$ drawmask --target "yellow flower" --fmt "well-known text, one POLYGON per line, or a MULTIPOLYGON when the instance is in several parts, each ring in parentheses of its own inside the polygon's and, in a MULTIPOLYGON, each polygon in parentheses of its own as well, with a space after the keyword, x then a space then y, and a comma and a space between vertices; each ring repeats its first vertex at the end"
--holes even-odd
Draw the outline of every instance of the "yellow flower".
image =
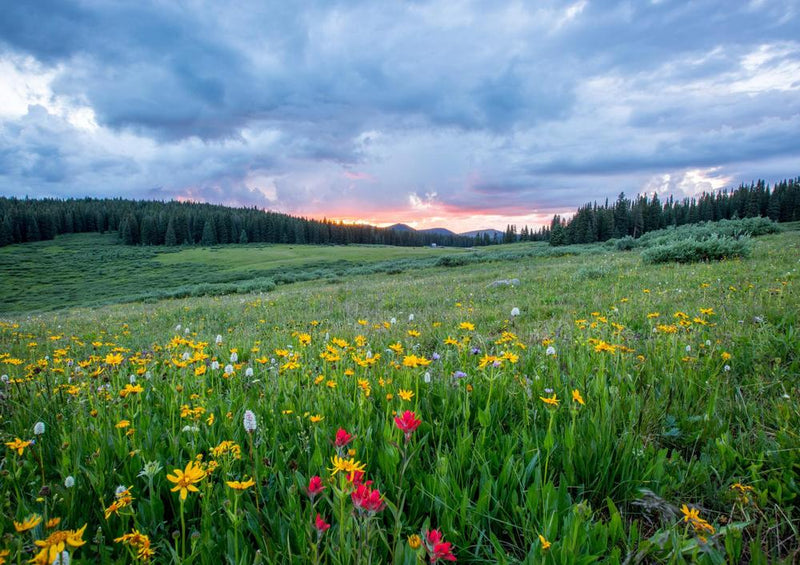
POLYGON ((51 564, 61 552, 65 549, 66 545, 76 548, 85 544, 82 537, 87 525, 84 525, 80 530, 62 530, 54 532, 45 540, 35 540, 35 545, 42 548, 36 556, 29 562, 37 564, 51 564))
POLYGON ((559 401, 555 393, 550 397, 539 397, 544 403, 550 405, 554 406, 558 406, 559 405, 559 401))
POLYGON ((578 389, 574 389, 572 392, 572 397, 573 401, 578 403, 581 405, 585 405, 585 402, 578 389))
POLYGON ((338 456, 334 456, 331 458, 332 468, 329 469, 333 477, 338 472, 349 474, 349 480, 352 481, 356 472, 365 472, 365 464, 352 459, 346 459, 338 456))
POLYGON ((408 545, 414 550, 418 549, 421 546, 422 542, 421 538, 418 534, 414 534, 408 537, 408 545))
POLYGON ((123 429, 129 427, 131 423, 130 422, 129 420, 123 419, 118 422, 115 426, 115 427, 119 429, 123 429))
POLYGON ((255 485, 255 482, 252 478, 242 482, 238 481, 226 481, 226 483, 231 489, 242 491, 247 489, 255 485))
POLYGON ((473 323, 469 322, 464 322, 460 323, 459 328, 460 329, 468 331, 474 331, 475 327, 473 323))
POLYGON ((722 352, 721 355, 721 357, 723 361, 727 361, 731 359, 731 354, 727 352, 722 352))
POLYGON ((45 526, 47 529, 51 529, 56 527, 60 524, 61 520, 61 518, 60 517, 56 517, 49 520, 48 521, 45 526))
POLYGON ((179 469, 175 469, 172 474, 167 474, 167 479, 176 485, 170 492, 180 491, 180 500, 185 501, 189 491, 194 492, 200 492, 194 484, 199 482, 207 475, 199 465, 196 465, 194 461, 190 461, 183 471, 179 469))
POLYGON ((19 438, 15 438, 12 442, 6 442, 5 445, 11 449, 17 451, 18 455, 22 455, 25 448, 29 447, 33 443, 30 441, 24 441, 19 438))
POLYGON ((108 353, 105 358, 105 363, 112 366, 116 366, 122 363, 124 358, 122 354, 114 354, 108 353))
POLYGON ((411 401, 414 395, 413 391, 401 389, 397 393, 400 398, 405 401, 411 401))
POLYGON ((419 331, 411 329, 412 330, 408 330, 407 334, 411 337, 418 337, 421 335, 419 331))
POLYGON ((542 534, 538 534, 538 537, 542 546, 542 550, 544 551, 549 549, 552 545, 542 534))
POLYGON ((323 420, 324 418, 324 416, 318 415, 313 415, 309 417, 309 420, 313 423, 317 423, 323 420))
POLYGON ((420 366, 428 366, 432 362, 424 357, 420 357, 412 354, 404 357, 402 365, 411 368, 416 368, 420 366))
POLYGON ((32 514, 20 523, 20 522, 13 521, 16 532, 21 533, 30 530, 36 527, 42 521, 42 517, 37 514, 32 514))
POLYGON ((681 511, 684 515, 684 522, 693 521, 699 519, 699 510, 695 508, 689 509, 686 504, 682 504, 681 511))

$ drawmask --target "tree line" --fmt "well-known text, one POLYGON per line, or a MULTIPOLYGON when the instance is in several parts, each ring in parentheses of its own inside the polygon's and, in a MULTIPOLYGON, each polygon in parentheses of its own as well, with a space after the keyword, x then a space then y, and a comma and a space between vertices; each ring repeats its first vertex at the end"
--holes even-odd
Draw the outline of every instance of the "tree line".
POLYGON ((652 196, 640 195, 633 199, 627 198, 622 192, 613 204, 607 200, 601 206, 596 202, 584 205, 568 220, 558 215, 554 216, 546 237, 552 246, 600 242, 615 238, 629 237, 637 238, 647 232, 673 226, 703 222, 752 217, 767 217, 777 222, 800 221, 800 177, 780 181, 771 186, 763 180, 741 185, 735 189, 704 193, 696 197, 676 200, 671 196, 663 202, 655 192, 652 196))
POLYGON ((60 234, 95 232, 116 232, 122 243, 130 245, 213 245, 257 242, 299 244, 381 244, 397 246, 423 246, 432 244, 465 247, 488 243, 483 239, 454 235, 382 229, 373 226, 344 224, 325 219, 321 221, 253 208, 233 208, 217 205, 184 202, 138 201, 122 199, 24 199, 0 197, 0 246, 53 239, 60 234))

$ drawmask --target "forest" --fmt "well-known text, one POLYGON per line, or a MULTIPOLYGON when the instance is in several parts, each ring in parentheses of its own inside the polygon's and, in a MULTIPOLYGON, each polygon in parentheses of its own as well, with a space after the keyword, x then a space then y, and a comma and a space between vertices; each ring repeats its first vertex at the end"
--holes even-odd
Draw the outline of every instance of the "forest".
POLYGON ((234 208, 218 205, 187 202, 138 201, 123 199, 26 199, 0 197, 0 246, 51 239, 60 234, 92 232, 116 232, 123 244, 156 246, 201 245, 206 246, 253 242, 303 244, 377 244, 397 246, 424 246, 435 244, 443 246, 464 247, 521 241, 549 241, 552 246, 600 242, 627 236, 637 238, 650 231, 693 223, 762 216, 780 222, 800 221, 800 177, 778 181, 771 186, 762 179, 737 188, 705 193, 695 197, 676 200, 671 196, 663 202, 655 192, 650 196, 642 194, 632 199, 621 193, 615 202, 591 203, 580 207, 569 219, 556 215, 550 225, 534 230, 525 225, 518 231, 516 225, 508 225, 502 238, 491 238, 486 234, 476 237, 445 234, 432 231, 395 230, 366 225, 345 224, 328 220, 314 220, 256 208, 234 208))

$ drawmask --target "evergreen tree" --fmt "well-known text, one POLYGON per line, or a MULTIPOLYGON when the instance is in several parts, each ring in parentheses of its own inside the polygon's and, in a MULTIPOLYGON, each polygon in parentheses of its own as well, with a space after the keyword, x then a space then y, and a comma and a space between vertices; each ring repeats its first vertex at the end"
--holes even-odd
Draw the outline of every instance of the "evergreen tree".
POLYGON ((200 244, 204 246, 213 246, 217 244, 217 239, 213 219, 211 218, 207 218, 203 226, 202 235, 200 239, 200 244))

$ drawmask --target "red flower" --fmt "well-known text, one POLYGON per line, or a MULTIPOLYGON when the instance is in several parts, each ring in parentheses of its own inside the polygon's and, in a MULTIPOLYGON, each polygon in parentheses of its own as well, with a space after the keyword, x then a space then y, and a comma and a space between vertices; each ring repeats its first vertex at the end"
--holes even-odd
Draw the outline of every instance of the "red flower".
POLYGON ((330 524, 326 523, 319 513, 317 513, 315 521, 315 527, 317 531, 320 535, 330 528, 330 524))
POLYGON ((407 410, 400 416, 395 417, 395 422, 397 427, 404 432, 406 441, 409 441, 411 435, 418 427, 421 423, 421 420, 417 419, 416 415, 413 411, 407 410))
POLYGON ((318 476, 313 476, 309 481, 308 485, 307 490, 309 497, 313 500, 316 495, 321 493, 326 487, 322 485, 322 479, 318 476))
POLYGON ((365 512, 369 514, 373 514, 383 509, 385 505, 383 501, 382 496, 378 489, 372 489, 367 485, 362 483, 357 485, 355 490, 351 493, 351 497, 354 507, 361 512, 365 512))
POLYGON ((456 557, 452 554, 452 544, 449 542, 444 542, 442 534, 439 530, 433 530, 425 532, 425 543, 430 559, 430 563, 435 563, 439 560, 450 561, 456 561, 456 557))
POLYGON ((352 474, 347 476, 348 480, 352 483, 353 487, 362 484, 369 486, 374 482, 371 480, 363 481, 365 474, 363 471, 356 470, 352 472, 352 474))
POLYGON ((339 428, 336 434, 335 439, 335 447, 339 448, 344 447, 354 439, 352 435, 342 428, 339 428))

